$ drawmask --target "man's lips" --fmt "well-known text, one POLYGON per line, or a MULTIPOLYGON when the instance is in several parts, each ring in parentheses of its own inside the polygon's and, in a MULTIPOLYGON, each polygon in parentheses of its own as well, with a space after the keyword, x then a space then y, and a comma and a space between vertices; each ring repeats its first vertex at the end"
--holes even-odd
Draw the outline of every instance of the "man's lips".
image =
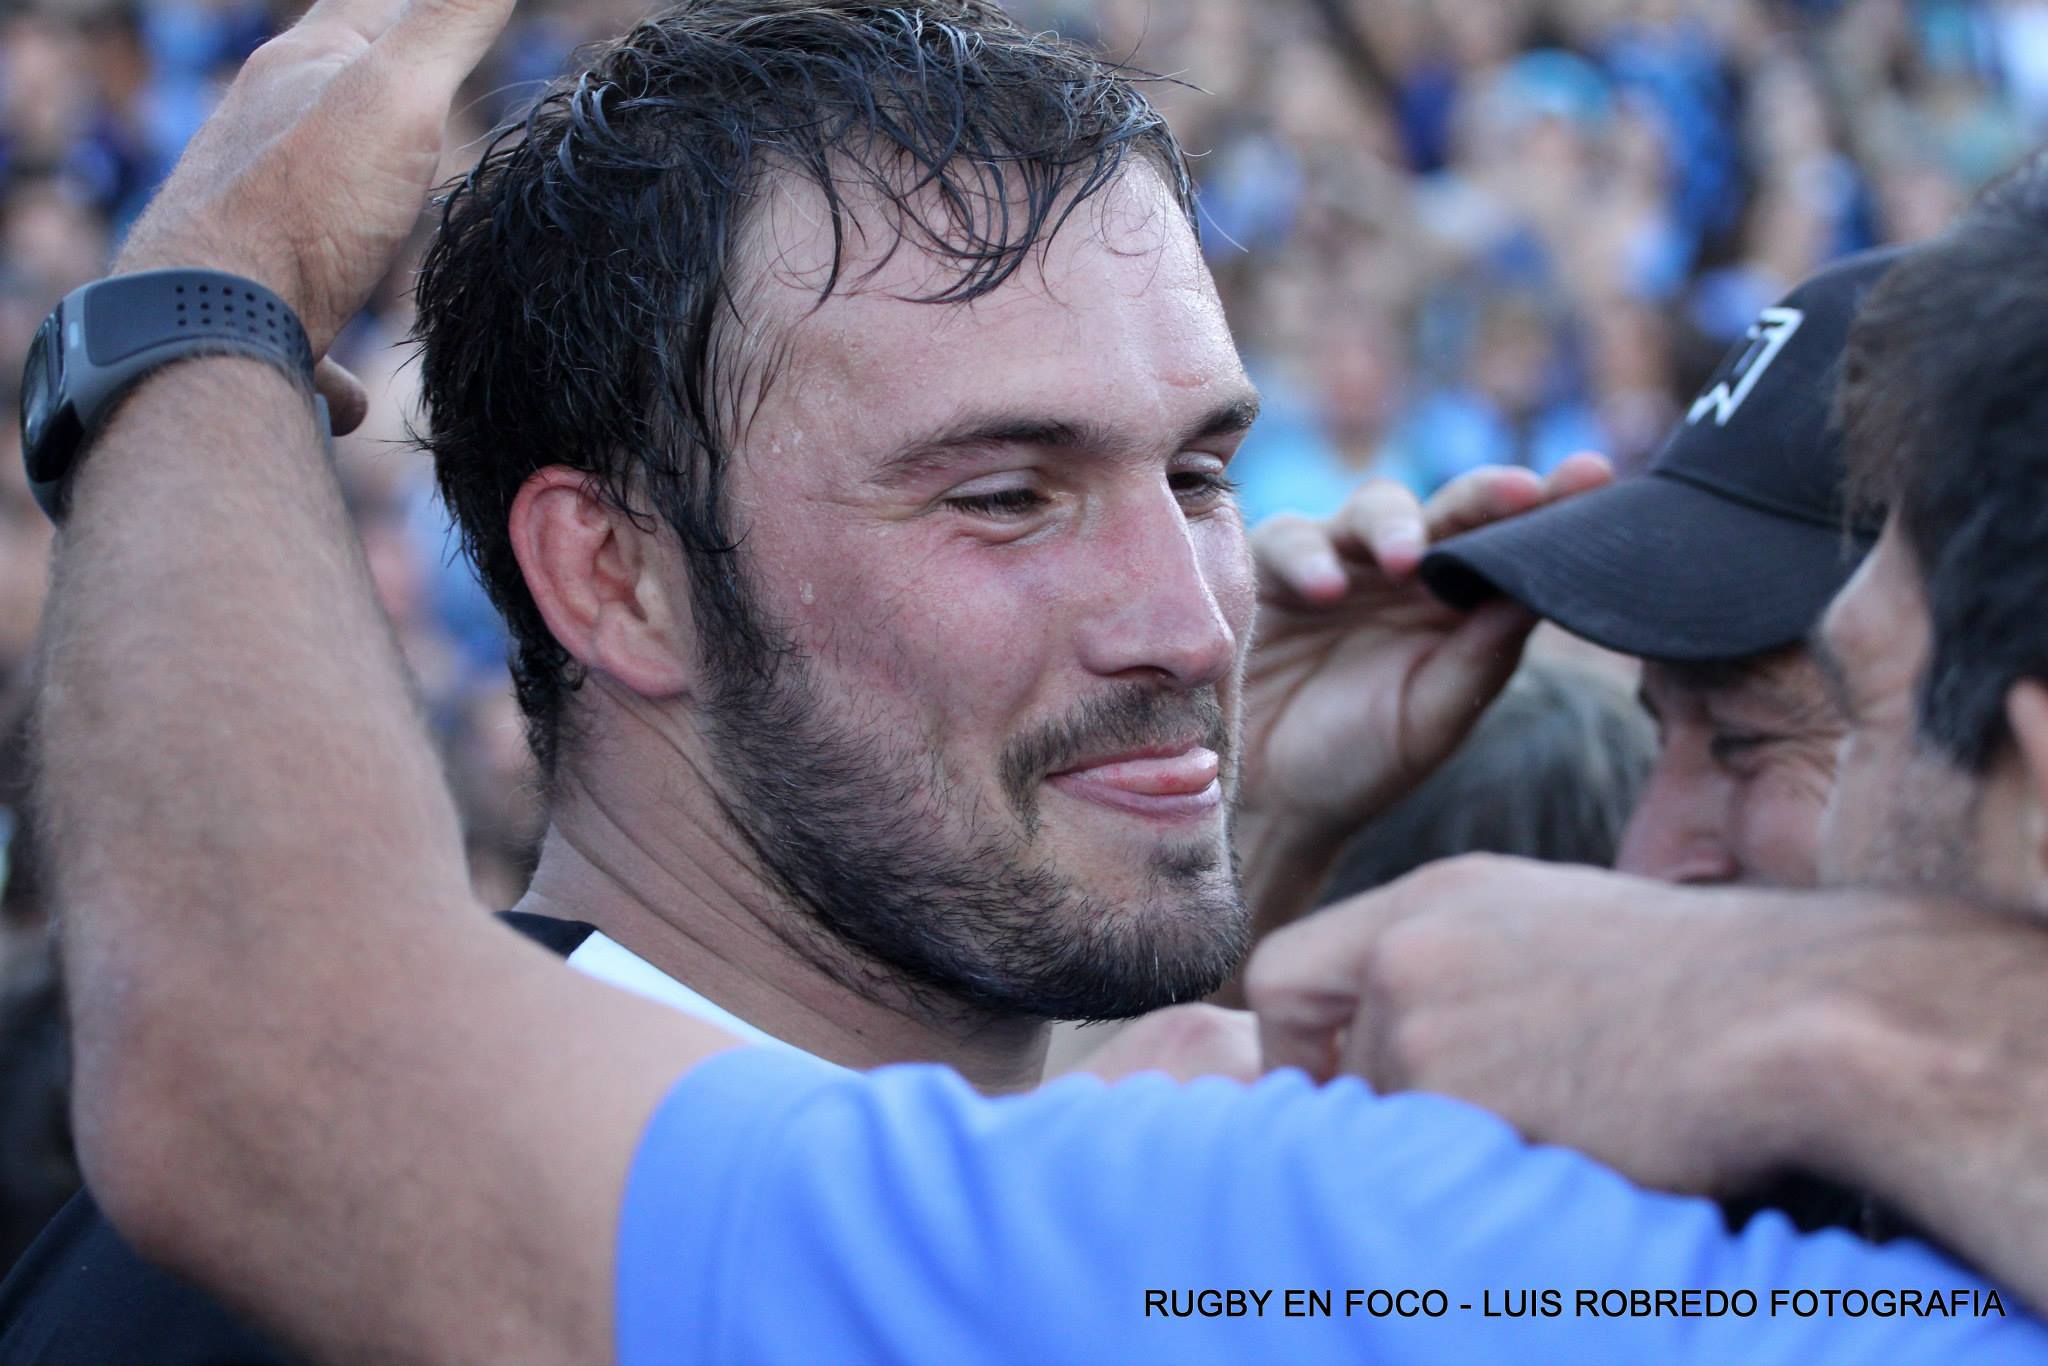
POLYGON ((1211 749, 1196 745, 1172 750, 1159 747, 1111 756, 1050 775, 1048 782, 1069 795, 1133 813, 1159 817, 1199 816, 1213 810, 1221 801, 1219 756, 1211 749))

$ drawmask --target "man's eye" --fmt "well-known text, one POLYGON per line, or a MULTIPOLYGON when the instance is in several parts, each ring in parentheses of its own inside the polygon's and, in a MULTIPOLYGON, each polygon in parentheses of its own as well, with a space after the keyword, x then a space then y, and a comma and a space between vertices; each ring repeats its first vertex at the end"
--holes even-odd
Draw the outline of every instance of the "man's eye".
POLYGON ((985 493, 956 496, 944 500, 947 507, 975 515, 993 517, 1019 517, 1041 509, 1047 500, 1038 490, 1024 487, 1013 487, 985 493))
POLYGON ((1207 509, 1227 501, 1236 494, 1238 486, 1221 471, 1189 470, 1172 474, 1169 482, 1178 499, 1185 505, 1197 509, 1207 509))
POLYGON ((1714 735, 1709 746, 1711 758, 1716 764, 1726 767, 1733 767, 1752 757, 1761 749, 1783 738, 1773 734, 1757 732, 1722 732, 1714 735))

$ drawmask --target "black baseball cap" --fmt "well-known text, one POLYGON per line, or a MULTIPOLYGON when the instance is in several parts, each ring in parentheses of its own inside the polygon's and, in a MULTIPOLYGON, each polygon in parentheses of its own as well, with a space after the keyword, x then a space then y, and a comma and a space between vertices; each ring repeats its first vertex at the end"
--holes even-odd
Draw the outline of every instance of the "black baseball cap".
POLYGON ((1805 281, 1763 313, 1728 354, 1645 471, 1597 491, 1449 539, 1424 558, 1419 573, 1434 593, 1461 609, 1504 594, 1585 639, 1629 654, 1676 661, 1732 659, 1803 641, 1877 535, 1874 525, 1850 526, 1844 508, 1845 465, 1832 402, 1850 325, 1865 293, 1909 248, 1894 248, 1847 257, 1805 281))

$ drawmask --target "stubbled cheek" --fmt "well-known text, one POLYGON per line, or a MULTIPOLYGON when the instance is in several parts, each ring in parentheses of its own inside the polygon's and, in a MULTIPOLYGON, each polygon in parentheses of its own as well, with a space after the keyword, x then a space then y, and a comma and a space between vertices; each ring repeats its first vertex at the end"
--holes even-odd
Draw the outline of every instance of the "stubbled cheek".
POLYGON ((924 710, 920 729, 950 729, 980 713, 1001 711, 1014 696, 1027 692, 1046 653, 1046 633, 1058 609, 1056 593, 1044 577, 1022 565, 1004 566, 1005 572, 931 556, 903 566, 896 576, 883 576, 870 565, 843 564, 835 573, 812 573, 789 594, 788 617, 800 648, 834 685, 869 712, 924 710))

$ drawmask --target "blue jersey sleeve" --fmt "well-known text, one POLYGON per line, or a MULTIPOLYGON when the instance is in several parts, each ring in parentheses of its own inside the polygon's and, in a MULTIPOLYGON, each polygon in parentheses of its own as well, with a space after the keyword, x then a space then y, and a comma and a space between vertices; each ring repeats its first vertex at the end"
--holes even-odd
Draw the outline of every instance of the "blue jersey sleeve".
POLYGON ((1078 1077, 1021 1097, 982 1099, 945 1069, 901 1066, 862 1076, 750 1049, 712 1058, 679 1082, 644 1134, 624 1198, 617 1266, 618 1358, 626 1366, 689 1362, 1292 1362, 1859 1363, 2048 1362, 2048 1334, 2015 1302, 1921 1245, 1868 1246, 1842 1233, 1801 1236, 1773 1215, 1730 1235, 1712 1203, 1644 1192, 1582 1155, 1527 1145, 1495 1116, 1440 1096, 1376 1096, 1356 1081, 1317 1088, 1295 1073, 1253 1085, 1140 1078, 1111 1087, 1078 1077))

